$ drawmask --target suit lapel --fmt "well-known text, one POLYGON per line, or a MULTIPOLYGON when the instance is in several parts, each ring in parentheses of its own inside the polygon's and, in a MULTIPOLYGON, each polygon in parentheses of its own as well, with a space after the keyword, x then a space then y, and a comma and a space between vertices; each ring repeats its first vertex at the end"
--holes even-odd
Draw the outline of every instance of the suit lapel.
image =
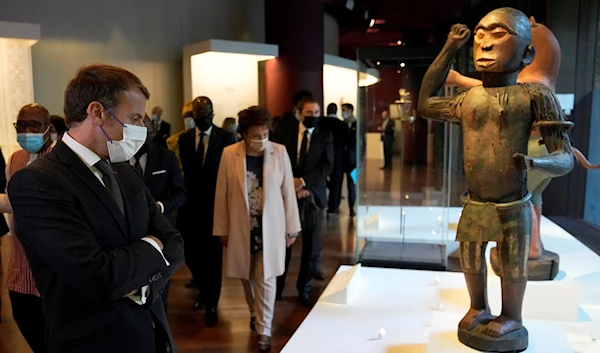
POLYGON ((238 177, 238 181, 244 196, 247 211, 249 208, 248 193, 247 189, 246 176, 246 155, 245 144, 243 141, 241 144, 240 142, 236 151, 236 159, 235 163, 236 173, 238 177))
POLYGON ((149 148, 147 156, 145 172, 144 177, 145 184, 147 184, 151 178, 152 174, 155 170, 158 163, 158 150, 153 146, 149 148))
POLYGON ((263 178, 262 186, 263 192, 263 208, 264 210, 265 203, 268 198, 268 194, 270 191, 267 180, 267 175, 273 175, 275 168, 275 164, 274 166, 275 161, 274 154, 275 152, 270 142, 264 152, 263 178))
POLYGON ((310 145, 307 153, 306 162, 308 166, 308 162, 313 160, 313 158, 318 157, 320 150, 320 131, 318 127, 316 127, 313 131, 312 138, 311 136, 310 145))
MULTIPOLYGON (((125 217, 110 194, 94 174, 68 146, 61 142, 55 147, 54 151, 59 158, 64 164, 68 165, 71 172, 78 178, 91 190, 94 195, 100 199, 116 222, 119 224, 125 238, 128 238, 127 234, 126 221, 125 217)), ((124 196, 124 206, 126 201, 124 196)), ((122 195, 125 195, 122 190, 122 195)))

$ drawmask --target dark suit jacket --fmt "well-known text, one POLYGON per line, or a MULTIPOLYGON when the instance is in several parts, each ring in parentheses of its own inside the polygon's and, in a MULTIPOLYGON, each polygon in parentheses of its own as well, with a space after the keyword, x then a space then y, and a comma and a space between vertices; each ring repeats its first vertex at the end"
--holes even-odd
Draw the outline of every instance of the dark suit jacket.
POLYGON ((162 147, 167 148, 166 142, 167 138, 171 135, 171 124, 168 123, 164 121, 161 121, 160 127, 155 136, 154 141, 157 144, 162 147))
POLYGON ((344 164, 344 172, 350 172, 356 168, 357 164, 357 122, 355 121, 349 126, 349 136, 350 134, 349 142, 348 151, 345 157, 344 164))
POLYGON ((349 149, 351 146, 351 139, 350 130, 347 124, 334 117, 324 117, 320 119, 319 126, 328 131, 331 132, 333 140, 334 158, 334 169, 342 168, 345 157, 349 153, 349 149))
POLYGON ((387 123, 383 128, 381 139, 381 141, 394 141, 395 127, 395 123, 393 120, 389 119, 387 123))
MULTIPOLYGON (((0 148, 0 193, 5 193, 7 181, 6 176, 5 169, 6 171, 6 163, 1 150, 0 148)), ((0 237, 1 237, 9 232, 9 229, 5 219, 2 213, 0 213, 0 237)))
POLYGON ((318 207, 322 209, 326 207, 327 203, 326 190, 327 179, 330 175, 333 168, 334 160, 333 139, 330 132, 317 126, 313 132, 309 148, 305 167, 302 170, 298 165, 298 143, 299 123, 296 119, 292 120, 289 119, 280 123, 275 134, 279 140, 274 142, 280 143, 285 146, 291 161, 295 178, 303 178, 306 184, 306 189, 311 192, 318 207))
POLYGON ((187 197, 181 171, 174 153, 153 143, 149 148, 144 176, 144 181, 154 199, 161 202, 164 207, 164 215, 174 226, 173 212, 184 204, 187 197))
POLYGON ((51 152, 15 174, 8 185, 8 192, 14 212, 15 231, 23 245, 43 302, 47 328, 47 346, 50 353, 86 353, 154 352, 153 324, 166 335, 176 350, 166 317, 161 297, 162 289, 183 261, 183 242, 179 234, 158 211, 154 200, 133 168, 126 163, 113 164, 113 168, 122 192, 125 214, 121 213, 116 203, 104 186, 72 150, 60 141, 51 152), (151 296, 146 304, 141 306, 124 296, 148 284, 151 296), (163 255, 171 264, 166 265, 160 253, 149 244, 140 239, 148 235, 156 236, 164 245, 163 255))
POLYGON ((186 234, 199 234, 203 236, 212 236, 213 223, 215 190, 221 156, 224 148, 236 142, 236 138, 233 134, 213 125, 204 163, 201 167, 195 145, 196 137, 196 128, 192 129, 182 134, 179 139, 179 148, 185 184, 188 196, 187 200, 179 211, 177 219, 177 226, 180 231, 186 234))

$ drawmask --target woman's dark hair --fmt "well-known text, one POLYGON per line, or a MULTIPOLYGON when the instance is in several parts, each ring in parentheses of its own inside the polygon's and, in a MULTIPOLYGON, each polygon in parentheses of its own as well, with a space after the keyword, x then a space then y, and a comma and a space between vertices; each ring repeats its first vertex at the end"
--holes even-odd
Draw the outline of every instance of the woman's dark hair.
POLYGON ((264 126, 270 129, 272 124, 272 118, 270 114, 267 109, 257 106, 252 106, 238 113, 239 133, 244 134, 253 126, 264 126))
POLYGON ((236 124, 236 119, 232 117, 227 117, 224 121, 222 127, 222 129, 228 132, 232 133, 236 133, 237 131, 236 127, 237 123, 236 124))
POLYGON ((63 134, 69 130, 63 117, 56 115, 51 115, 50 118, 51 123, 59 136, 63 134))

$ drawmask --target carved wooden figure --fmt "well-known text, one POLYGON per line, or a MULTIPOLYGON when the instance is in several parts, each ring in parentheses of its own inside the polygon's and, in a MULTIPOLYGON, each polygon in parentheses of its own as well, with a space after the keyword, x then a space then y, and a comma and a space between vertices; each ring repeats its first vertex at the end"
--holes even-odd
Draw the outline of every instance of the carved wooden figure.
POLYGON ((422 117, 461 124, 463 129, 464 167, 468 190, 466 203, 457 229, 457 239, 460 243, 460 258, 471 300, 471 308, 459 324, 458 335, 461 342, 477 350, 501 352, 522 351, 528 347, 528 332, 522 325, 521 311, 527 279, 527 263, 531 233, 531 195, 527 190, 526 171, 538 170, 552 177, 564 175, 573 168, 573 156, 567 132, 574 124, 566 121, 555 95, 544 85, 528 83, 516 84, 519 71, 532 62, 535 56, 535 49, 531 44, 531 28, 528 18, 520 11, 510 8, 501 8, 491 12, 483 18, 475 28, 474 57, 476 70, 482 73, 483 85, 470 88, 451 98, 440 98, 435 95, 445 82, 454 54, 470 39, 470 31, 466 26, 458 24, 453 26, 443 49, 425 74, 419 97, 419 112, 422 117), (499 316, 491 316, 487 298, 487 280, 485 250, 489 241, 497 242, 502 290, 502 311, 499 316), (530 132, 538 127, 549 154, 538 158, 526 157, 530 132))

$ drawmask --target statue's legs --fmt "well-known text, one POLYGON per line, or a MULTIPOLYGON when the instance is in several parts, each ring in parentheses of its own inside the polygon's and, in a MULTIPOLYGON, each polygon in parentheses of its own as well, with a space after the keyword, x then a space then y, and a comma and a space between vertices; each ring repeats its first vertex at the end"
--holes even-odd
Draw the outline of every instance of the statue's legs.
POLYGON ((527 280, 528 260, 532 220, 531 204, 526 197, 519 202, 511 203, 512 205, 508 207, 497 206, 498 213, 503 230, 503 239, 497 243, 497 252, 501 267, 502 299, 502 311, 500 316, 488 323, 484 332, 491 337, 501 337, 522 327, 522 319, 521 312, 527 280))
POLYGON ((478 324, 485 324, 494 318, 491 316, 487 298, 487 270, 485 258, 485 251, 487 246, 487 242, 461 242, 459 250, 461 265, 467 285, 471 300, 471 308, 459 324, 459 328, 465 330, 471 330, 478 324))

